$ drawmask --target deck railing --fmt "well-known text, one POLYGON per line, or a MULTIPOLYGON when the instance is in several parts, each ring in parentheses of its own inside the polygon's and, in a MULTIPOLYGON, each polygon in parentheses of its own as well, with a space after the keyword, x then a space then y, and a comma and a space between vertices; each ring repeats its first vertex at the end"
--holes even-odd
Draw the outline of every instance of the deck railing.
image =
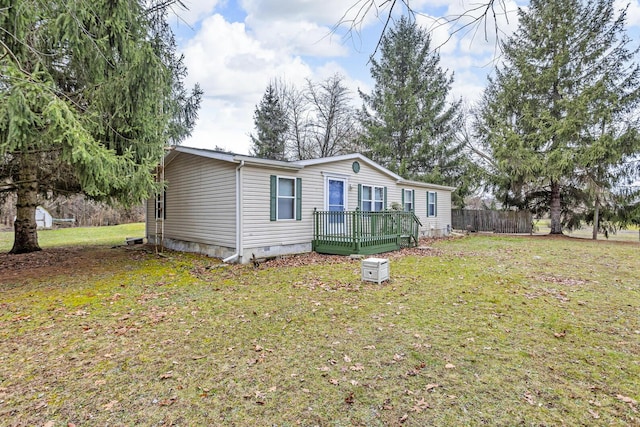
POLYGON ((395 250, 404 247, 417 245, 419 233, 420 222, 413 212, 395 211, 370 212, 357 210, 353 211, 322 211, 314 210, 314 232, 313 249, 318 252, 336 254, 372 254, 395 250))

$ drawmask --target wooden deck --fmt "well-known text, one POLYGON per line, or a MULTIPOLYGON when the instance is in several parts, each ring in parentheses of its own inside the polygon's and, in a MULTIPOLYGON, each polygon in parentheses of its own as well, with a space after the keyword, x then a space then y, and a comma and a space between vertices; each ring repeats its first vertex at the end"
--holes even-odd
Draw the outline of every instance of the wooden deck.
POLYGON ((313 250, 320 253, 345 255, 356 254, 363 254, 368 255, 397 250, 403 247, 417 246, 420 222, 413 212, 394 211, 372 212, 365 212, 360 210, 339 212, 321 211, 314 210, 314 229, 313 250))

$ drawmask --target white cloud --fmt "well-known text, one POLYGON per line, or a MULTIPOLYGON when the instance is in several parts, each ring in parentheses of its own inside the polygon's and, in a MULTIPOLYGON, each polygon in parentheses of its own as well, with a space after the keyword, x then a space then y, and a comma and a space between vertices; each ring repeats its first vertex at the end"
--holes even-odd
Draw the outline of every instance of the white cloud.
POLYGON ((181 21, 190 26, 192 26, 205 17, 212 13, 220 2, 219 0, 182 0, 187 9, 180 7, 173 7, 174 11, 181 21))
MULTIPOLYGON (((295 1, 287 0, 240 0, 241 4, 248 14, 264 21, 280 21, 297 22, 302 21, 313 22, 331 27, 335 25, 341 20, 349 21, 355 19, 360 8, 360 5, 370 0, 299 0, 295 1)), ((365 25, 375 21, 375 14, 366 14, 364 22, 365 25)))
POLYGON ((195 37, 189 41, 184 50, 186 64, 189 70, 189 81, 200 82, 207 96, 250 99, 257 103, 256 94, 261 94, 269 81, 274 77, 285 75, 296 77, 311 75, 310 68, 299 58, 288 54, 286 47, 280 50, 265 47, 247 33, 245 25, 241 23, 228 23, 221 15, 214 15, 203 21, 201 29, 195 37))
POLYGON ((614 6, 616 10, 622 10, 628 7, 627 11, 626 28, 640 27, 640 1, 636 0, 615 0, 614 6))
POLYGON ((348 52, 346 47, 342 44, 340 38, 331 34, 330 29, 309 21, 289 21, 283 20, 263 21, 250 14, 245 22, 253 37, 260 41, 265 47, 282 49, 294 55, 317 56, 321 57, 346 56, 348 52))
POLYGON ((190 138, 183 144, 192 147, 213 149, 217 146, 237 153, 248 154, 250 143, 249 134, 252 130, 253 110, 252 106, 210 97, 205 97, 201 106, 198 124, 190 138))

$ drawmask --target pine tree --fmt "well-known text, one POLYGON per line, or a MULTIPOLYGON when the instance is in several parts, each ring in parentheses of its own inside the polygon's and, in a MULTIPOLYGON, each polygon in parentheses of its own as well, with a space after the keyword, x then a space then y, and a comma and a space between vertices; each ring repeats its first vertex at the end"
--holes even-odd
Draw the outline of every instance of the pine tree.
POLYGON ((158 31, 165 16, 161 14, 173 1, 111 0, 0 0, 0 71, 0 177, 3 182, 0 193, 17 193, 14 245, 10 253, 38 251, 35 215, 38 198, 61 194, 80 193, 97 200, 133 205, 147 199, 156 187, 151 172, 163 154, 163 148, 168 141, 176 142, 190 132, 199 102, 199 89, 181 99, 175 95, 185 71, 179 61, 169 61, 175 49, 158 31))
POLYGON ((278 96, 274 83, 270 83, 267 88, 259 105, 255 107, 254 122, 256 130, 256 136, 250 135, 252 142, 251 150, 254 156, 263 158, 279 160, 285 160, 285 145, 287 128, 286 113, 278 96))
POLYGON ((630 41, 624 32, 625 12, 615 12, 612 0, 597 0, 584 3, 579 0, 532 0, 528 11, 520 10, 520 28, 504 45, 504 62, 489 83, 480 106, 476 129, 498 165, 499 174, 496 178, 496 186, 505 204, 551 213, 551 234, 561 234, 563 225, 575 223, 576 215, 598 207, 603 193, 614 189, 621 176, 622 164, 639 150, 638 132, 629 120, 629 115, 637 108, 640 94, 639 68, 632 61, 636 52, 628 48, 630 41))
POLYGON ((375 82, 372 94, 360 93, 364 103, 361 118, 364 135, 363 142, 369 156, 396 173, 407 177, 439 183, 455 184, 465 168, 465 161, 461 153, 462 145, 456 141, 455 133, 461 122, 460 101, 450 103, 447 99, 453 80, 439 65, 440 58, 437 52, 431 50, 429 34, 408 18, 403 17, 382 38, 380 45, 380 59, 371 58, 371 75, 375 82))

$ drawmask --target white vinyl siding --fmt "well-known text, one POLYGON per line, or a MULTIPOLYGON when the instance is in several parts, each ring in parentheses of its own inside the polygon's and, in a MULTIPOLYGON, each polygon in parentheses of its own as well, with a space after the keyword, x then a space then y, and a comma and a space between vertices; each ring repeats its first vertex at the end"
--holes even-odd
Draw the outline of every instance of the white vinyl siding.
MULTIPOLYGON (((235 164, 182 153, 165 166, 165 178, 167 184, 164 208, 166 215, 164 222, 164 238, 235 248, 235 164)), ((151 220, 147 227, 148 235, 154 235, 155 231, 154 216, 155 196, 149 204, 151 208, 151 220)))
MULTIPOLYGON (((258 248, 263 251, 275 246, 297 244, 312 241, 313 232, 312 205, 307 203, 316 199, 315 194, 321 195, 322 190, 318 188, 322 183, 308 182, 306 175, 296 171, 286 171, 251 165, 246 165, 243 169, 242 209, 243 217, 242 221, 244 256, 251 257, 252 248, 258 248), (277 220, 276 214, 277 208, 277 199, 272 202, 271 175, 277 183, 278 178, 293 179, 295 183, 294 195, 298 195, 301 190, 301 220, 277 220)), ((274 192, 273 197, 277 196, 278 192, 274 192)), ((295 209, 293 215, 297 215, 295 209)))

